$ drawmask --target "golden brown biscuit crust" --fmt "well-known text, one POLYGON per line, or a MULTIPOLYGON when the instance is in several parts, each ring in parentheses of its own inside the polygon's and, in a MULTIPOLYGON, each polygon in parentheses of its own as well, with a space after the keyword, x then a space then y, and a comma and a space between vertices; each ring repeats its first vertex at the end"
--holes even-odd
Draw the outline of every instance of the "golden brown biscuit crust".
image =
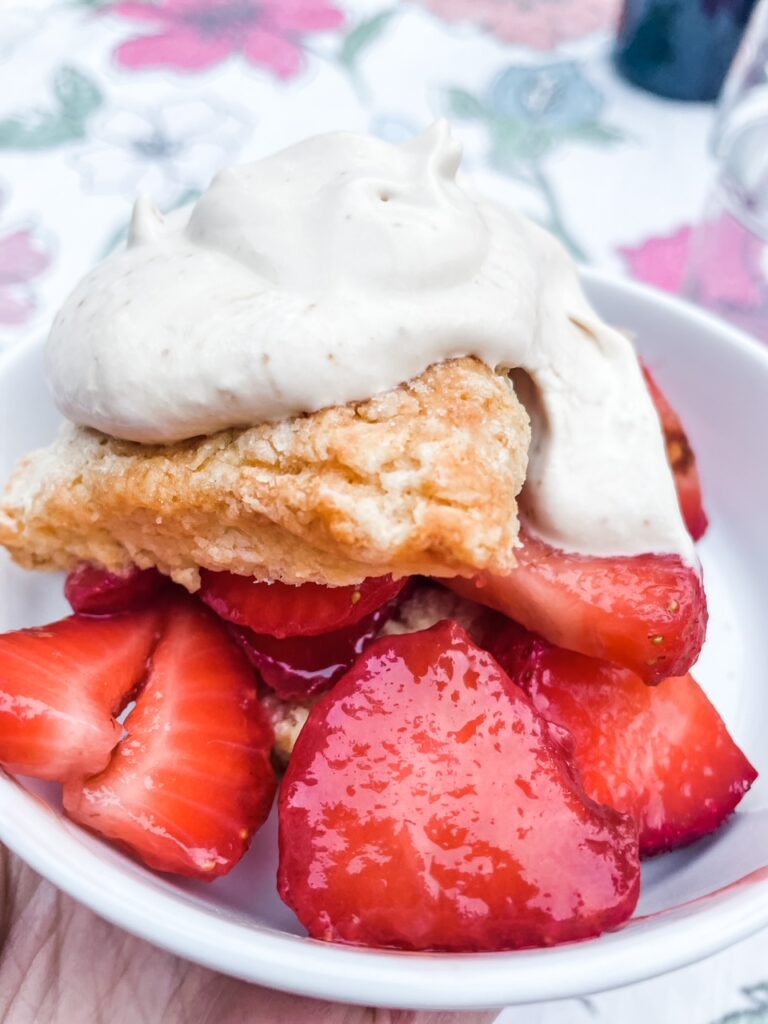
POLYGON ((81 560, 94 561, 114 570, 155 565, 193 590, 199 584, 198 567, 296 583, 311 580, 340 586, 380 573, 458 575, 484 569, 504 573, 513 567, 518 528, 516 497, 524 482, 530 433, 527 415, 507 380, 473 358, 463 358, 433 366, 415 380, 368 401, 335 407, 280 423, 229 431, 168 446, 151 446, 116 440, 89 429, 68 427, 51 447, 31 454, 19 464, 0 505, 0 541, 20 564, 31 568, 66 569, 81 560))

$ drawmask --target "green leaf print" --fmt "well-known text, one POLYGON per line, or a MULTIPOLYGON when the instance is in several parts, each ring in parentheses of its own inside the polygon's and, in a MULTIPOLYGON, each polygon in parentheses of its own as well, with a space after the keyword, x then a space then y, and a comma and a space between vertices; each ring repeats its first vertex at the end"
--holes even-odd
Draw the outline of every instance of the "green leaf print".
POLYGON ((486 114, 484 106, 477 97, 465 90, 458 88, 449 88, 446 95, 449 115, 460 120, 476 120, 484 118, 486 114))
POLYGON ((356 68, 357 62, 361 54, 380 34, 394 15, 395 10, 386 10, 370 18, 359 23, 345 38, 338 56, 339 62, 351 72, 356 68))
POLYGON ((103 97, 97 85, 89 78, 74 68, 66 66, 56 72, 51 83, 52 99, 51 106, 44 108, 32 108, 0 121, 0 149, 40 150, 56 147, 85 137, 87 133, 87 120, 102 105, 103 97))
POLYGON ((626 136, 621 131, 608 125, 594 122, 583 124, 569 131, 569 138, 576 140, 603 145, 610 145, 623 141, 626 136))
POLYGON ((54 93, 62 108, 81 120, 95 111, 102 103, 102 94, 93 81, 72 67, 61 67, 54 77, 53 85, 54 93))
POLYGON ((515 174, 514 167, 521 161, 528 162, 542 160, 559 142, 547 128, 529 124, 499 120, 489 123, 491 144, 489 159, 499 170, 515 174))
POLYGON ((712 1024, 768 1024, 768 982, 744 988, 741 992, 751 1005, 744 1009, 732 1011, 712 1024))

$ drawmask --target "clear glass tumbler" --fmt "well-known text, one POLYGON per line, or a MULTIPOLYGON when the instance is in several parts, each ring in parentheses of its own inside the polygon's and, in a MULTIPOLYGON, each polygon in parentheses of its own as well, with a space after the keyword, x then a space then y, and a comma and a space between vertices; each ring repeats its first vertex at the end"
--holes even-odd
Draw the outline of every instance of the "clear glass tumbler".
POLYGON ((692 235, 683 289, 686 295, 761 339, 768 341, 768 0, 760 0, 724 86, 714 125, 712 147, 717 163, 717 174, 702 219, 692 235))

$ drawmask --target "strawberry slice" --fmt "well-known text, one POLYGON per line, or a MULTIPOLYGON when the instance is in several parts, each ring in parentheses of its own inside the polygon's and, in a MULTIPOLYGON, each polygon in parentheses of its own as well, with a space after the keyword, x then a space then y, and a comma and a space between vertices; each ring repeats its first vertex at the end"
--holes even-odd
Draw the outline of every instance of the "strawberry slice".
POLYGON ((9 771, 48 780, 61 780, 102 770, 122 733, 115 717, 146 673, 147 663, 161 626, 161 614, 156 608, 103 620, 73 616, 49 625, 0 635, 0 761, 9 771))
POLYGON ((758 775, 731 737, 717 712, 691 675, 667 679, 656 687, 648 687, 632 671, 558 648, 510 623, 502 624, 487 646, 510 676, 523 687, 541 713, 573 734, 575 762, 587 793, 597 801, 633 815, 639 826, 641 854, 650 855, 687 844, 717 829, 732 812, 758 775))
POLYGON ((106 769, 88 780, 70 780, 64 788, 64 806, 71 819, 120 844, 155 869, 207 880, 228 872, 246 852, 252 836, 269 812, 277 783, 269 758, 274 735, 257 699, 252 671, 223 626, 210 612, 191 600, 182 599, 170 604, 165 629, 153 656, 148 681, 126 723, 128 735, 116 748, 106 769))
POLYGON ((257 634, 245 628, 232 627, 233 633, 265 684, 284 700, 303 700, 329 689, 347 670, 378 633, 393 609, 391 603, 377 610, 367 617, 340 630, 318 636, 290 637, 281 639, 265 634, 257 634))
POLYGON ((625 665, 652 685, 667 677, 686 673, 698 657, 705 635, 707 619, 706 599, 699 573, 676 555, 647 554, 631 557, 595 557, 562 552, 527 534, 521 534, 522 546, 516 551, 518 566, 504 577, 485 574, 472 579, 453 579, 442 581, 462 596, 496 609, 557 645, 593 657, 625 665))
POLYGON ((154 569, 141 570, 135 567, 124 575, 119 575, 89 563, 82 563, 69 573, 65 581, 64 594, 75 612, 92 615, 108 615, 143 608, 169 585, 169 580, 154 569))
POLYGON ((655 381, 647 367, 642 366, 647 385, 660 419, 665 438, 668 461, 673 472, 681 510, 688 529, 694 540, 698 540, 704 535, 709 522, 703 507, 701 487, 695 456, 679 417, 655 381))
POLYGON ((280 794, 279 892, 314 938, 412 950, 478 951, 545 945, 591 936, 622 923, 632 912, 640 889, 637 831, 631 819, 587 799, 566 755, 567 735, 548 723, 485 651, 476 648, 458 624, 446 620, 429 630, 376 640, 342 680, 314 706, 296 744, 280 794))
POLYGON ((264 582, 226 572, 202 570, 200 596, 221 617, 255 632, 281 638, 297 636, 313 636, 342 629, 359 621, 396 597, 407 583, 406 579, 394 580, 389 576, 367 579, 357 586, 331 587, 310 583, 294 586, 279 582, 264 582))

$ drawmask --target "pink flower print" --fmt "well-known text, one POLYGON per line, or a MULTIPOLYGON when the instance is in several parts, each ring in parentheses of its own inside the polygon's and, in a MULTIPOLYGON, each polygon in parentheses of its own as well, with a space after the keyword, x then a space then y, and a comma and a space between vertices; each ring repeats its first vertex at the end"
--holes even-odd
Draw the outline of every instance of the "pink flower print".
POLYGON ((690 240, 692 230, 690 226, 682 226, 671 235, 649 238, 636 247, 627 246, 618 248, 618 252, 624 260, 630 273, 639 280, 670 292, 676 293, 681 291, 685 273, 690 240))
POLYGON ((695 283, 699 299, 714 308, 734 307, 743 310, 755 310, 764 306, 768 289, 764 270, 761 265, 765 244, 727 212, 727 210, 701 224, 692 235, 689 254, 690 280, 695 283))
POLYGON ((46 269, 50 261, 49 256, 36 241, 29 229, 20 229, 0 237, 0 325, 17 326, 28 320, 34 309, 34 303, 27 293, 24 286, 46 269))
POLYGON ((507 42, 543 50, 552 49, 563 41, 580 38, 599 29, 611 28, 618 19, 620 0, 419 0, 439 16, 449 21, 465 20, 472 21, 507 42))
POLYGON ((744 309, 757 309, 765 304, 767 287, 761 266, 763 244, 726 212, 694 229, 685 225, 669 235, 650 238, 637 247, 620 247, 618 251, 625 261, 632 275, 640 280, 671 292, 691 291, 695 282, 696 298, 708 305, 716 307, 728 305, 744 309))
POLYGON ((304 34, 338 29, 344 23, 344 14, 327 0, 161 0, 157 2, 126 1, 112 5, 108 10, 123 17, 146 22, 152 26, 150 33, 126 41, 117 48, 116 58, 126 68, 172 68, 191 72, 204 70, 238 53, 253 63, 267 68, 280 78, 287 79, 297 74, 302 67, 304 34))

